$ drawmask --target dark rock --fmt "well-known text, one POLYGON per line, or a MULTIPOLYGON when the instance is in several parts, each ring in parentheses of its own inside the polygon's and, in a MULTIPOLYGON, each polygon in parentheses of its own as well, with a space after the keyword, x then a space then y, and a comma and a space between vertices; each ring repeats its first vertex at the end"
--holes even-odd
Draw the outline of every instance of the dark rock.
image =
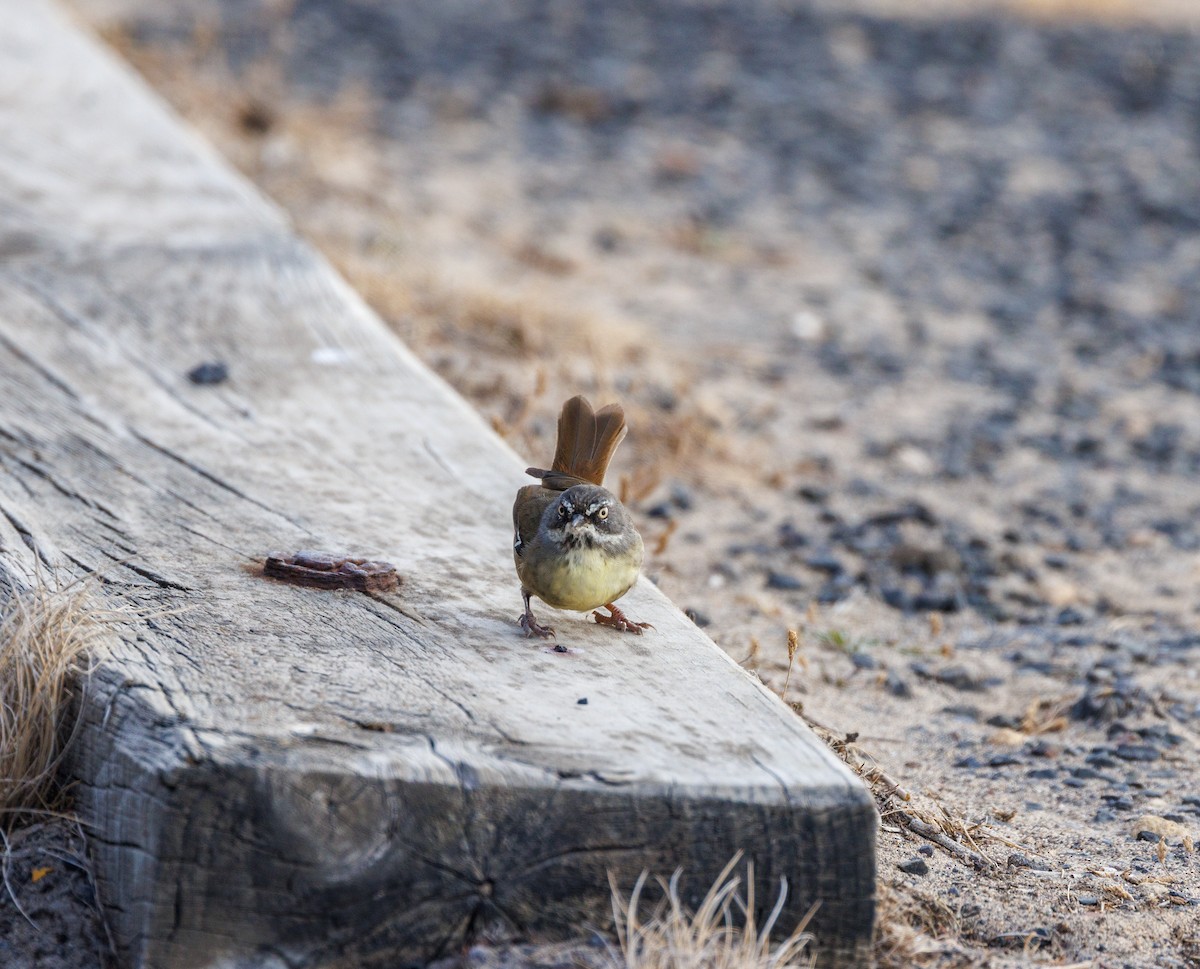
POLYGON ((938 682, 964 692, 983 692, 986 688, 985 683, 969 671, 965 666, 955 665, 941 669, 935 672, 932 678, 938 682))
POLYGON ((866 652, 856 651, 849 656, 855 668, 865 670, 873 670, 878 668, 879 664, 875 657, 866 652))
POLYGON ((695 623, 698 627, 703 628, 708 627, 711 623, 711 619, 708 614, 696 609, 690 607, 685 610, 685 615, 695 623))
POLYGON ((735 544, 728 545, 726 550, 728 555, 735 557, 746 555, 752 555, 758 557, 765 557, 771 554, 774 550, 772 547, 764 543, 735 544))
POLYGON ((1051 871, 1055 870, 1054 866, 1047 862, 1041 859, 1034 858, 1026 854, 1018 852, 1011 853, 1006 862, 1009 867, 1030 869, 1040 871, 1051 871))
POLYGON ((778 542, 781 548, 793 549, 806 546, 809 541, 808 537, 799 531, 791 521, 785 521, 778 527, 778 542))
POLYGON ((1026 776, 1032 779, 1055 779, 1058 775, 1058 770, 1051 768, 1037 768, 1027 772, 1026 776))
POLYGON ((855 585, 855 578, 847 573, 843 573, 834 576, 821 587, 817 594, 817 601, 823 603, 830 603, 842 600, 851 592, 855 585))
POLYGON ((1083 696, 1072 705, 1069 712, 1072 719, 1096 722, 1110 722, 1122 717, 1140 713, 1150 706, 1150 697, 1127 677, 1118 676, 1115 683, 1109 684, 1102 682, 1090 684, 1083 696))
POLYGON ((930 870, 928 865, 924 859, 919 857, 915 857, 899 863, 898 862, 897 868, 905 873, 920 876, 924 876, 928 874, 930 870))
POLYGON ((812 569, 836 575, 843 572, 844 568, 840 560, 828 550, 822 550, 805 559, 805 565, 812 569))
POLYGON ((577 701, 577 705, 588 705, 588 698, 584 697, 580 697, 577 701))
POLYGON ((788 591, 797 591, 804 588, 803 583, 795 577, 778 571, 770 570, 767 576, 767 587, 774 589, 788 591))
POLYGON ((1022 722, 1022 718, 1005 714, 998 714, 991 717, 986 721, 988 725, 998 728, 1014 729, 1012 730, 1020 729, 1022 722))
POLYGON ((1079 609, 1074 607, 1068 607, 1063 609, 1056 615, 1055 620, 1060 626, 1073 625, 1079 625, 1083 623, 1087 620, 1087 616, 1079 609))
POLYGON ((689 511, 693 508, 694 502, 694 498, 692 492, 686 485, 676 482, 671 487, 669 500, 672 505, 680 511, 684 512, 689 511))
POLYGON ((1153 762, 1159 760, 1161 756, 1160 752, 1150 745, 1119 744, 1115 751, 1115 755, 1124 760, 1140 762, 1153 762))
POLYGON ((211 361, 202 363, 196 366, 187 373, 188 379, 194 384, 203 386, 223 384, 229 377, 229 371, 226 363, 219 361, 211 361))
POLYGON ((1042 927, 1000 933, 992 937, 988 944, 994 947, 1021 948, 1027 951, 1050 945, 1054 937, 1053 929, 1042 927))
POLYGON ((898 698, 906 699, 912 697, 912 689, 906 681, 893 671, 889 671, 884 682, 884 688, 892 695, 898 698))

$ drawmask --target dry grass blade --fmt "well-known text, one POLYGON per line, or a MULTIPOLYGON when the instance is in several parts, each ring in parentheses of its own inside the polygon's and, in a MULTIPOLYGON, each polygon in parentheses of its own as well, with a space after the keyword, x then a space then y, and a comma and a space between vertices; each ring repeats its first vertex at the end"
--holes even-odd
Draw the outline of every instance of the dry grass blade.
POLYGON ((878 886, 878 932, 876 952, 879 969, 908 969, 913 966, 929 964, 942 964, 944 960, 955 957, 954 965, 963 966, 976 964, 964 958, 963 948, 959 940, 961 932, 958 916, 942 899, 910 888, 881 881, 878 886))
POLYGON ((742 879, 732 874, 741 857, 740 851, 723 869, 694 913, 684 907, 680 894, 681 870, 677 870, 669 880, 657 879, 663 895, 645 919, 640 906, 649 873, 640 874, 627 902, 610 872, 614 920, 620 948, 620 962, 614 956, 614 964, 629 969, 785 969, 814 966, 814 958, 808 949, 813 938, 806 930, 812 910, 788 937, 772 946, 771 936, 786 901, 787 885, 783 881, 774 908, 760 927, 756 917, 753 864, 747 864, 745 899, 738 892, 742 879))
POLYGON ((928 792, 921 800, 933 806, 927 807, 879 767, 871 756, 856 744, 857 734, 840 735, 807 717, 793 704, 793 708, 848 766, 864 779, 876 800, 883 820, 901 824, 910 831, 936 844, 954 856, 978 869, 994 868, 996 863, 985 854, 979 843, 981 839, 996 840, 1020 848, 997 835, 984 823, 970 823, 951 812, 928 792))
POLYGON ((87 671, 88 657, 113 620, 124 614, 99 610, 92 604, 89 585, 80 581, 52 589, 39 574, 31 590, 11 593, 0 609, 0 811, 6 828, 23 813, 57 808, 53 779, 72 733, 66 722, 78 676, 87 671))

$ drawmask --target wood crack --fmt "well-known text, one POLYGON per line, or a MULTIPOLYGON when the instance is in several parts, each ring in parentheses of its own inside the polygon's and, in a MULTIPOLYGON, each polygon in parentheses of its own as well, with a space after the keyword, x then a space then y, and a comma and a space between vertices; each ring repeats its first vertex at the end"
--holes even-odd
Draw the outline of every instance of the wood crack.
POLYGON ((307 535, 313 536, 312 532, 306 527, 277 509, 245 493, 218 475, 209 471, 164 445, 158 443, 131 427, 130 432, 137 440, 198 476, 225 491, 287 522, 307 535))
POLYGON ((49 568, 53 567, 52 558, 42 549, 30 527, 24 524, 22 520, 0 503, 0 512, 11 525, 28 549, 36 555, 43 565, 49 568))
POLYGON ((12 355, 38 374, 45 382, 52 386, 74 403, 78 403, 80 399, 78 394, 67 381, 60 377, 22 348, 13 340, 0 331, 0 341, 12 355))

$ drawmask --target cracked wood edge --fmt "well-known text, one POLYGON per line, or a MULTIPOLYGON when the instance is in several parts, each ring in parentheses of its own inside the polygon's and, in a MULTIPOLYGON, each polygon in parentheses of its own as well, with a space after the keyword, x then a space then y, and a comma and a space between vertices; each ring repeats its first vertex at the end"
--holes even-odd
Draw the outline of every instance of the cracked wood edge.
POLYGON ((409 354, 332 271, 292 236, 283 217, 178 124, 135 79, 40 0, 0 0, 0 128, 10 134, 0 164, 0 573, 19 583, 33 565, 100 574, 105 592, 143 607, 146 618, 113 648, 88 687, 74 769, 93 834, 100 889, 124 961, 133 966, 337 966, 429 957, 486 923, 551 935, 608 920, 607 870, 628 886, 644 867, 665 874, 683 865, 693 900, 737 848, 755 860, 761 900, 786 876, 791 918, 822 901, 814 922, 825 965, 859 965, 867 952, 873 916, 875 810, 866 792, 804 726, 643 581, 629 598, 658 631, 636 642, 563 615, 559 631, 580 653, 564 659, 521 639, 512 623, 520 602, 509 559, 508 507, 524 467, 475 414, 409 354), (250 565, 272 549, 319 547, 393 561, 406 580, 399 593, 316 592, 255 578, 250 565), (229 384, 197 389, 183 376, 197 361, 228 359, 229 384))

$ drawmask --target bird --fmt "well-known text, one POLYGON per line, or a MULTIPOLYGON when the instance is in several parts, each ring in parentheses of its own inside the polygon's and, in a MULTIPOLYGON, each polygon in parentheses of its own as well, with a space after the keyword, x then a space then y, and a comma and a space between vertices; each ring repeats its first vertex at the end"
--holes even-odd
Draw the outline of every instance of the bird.
POLYGON ((564 403, 558 421, 556 449, 551 469, 527 468, 526 473, 541 482, 519 488, 513 507, 514 538, 513 553, 525 607, 518 622, 527 637, 557 638, 553 629, 536 621, 531 608, 532 595, 555 608, 584 612, 591 611, 597 623, 640 636, 651 624, 634 621, 614 604, 636 584, 644 558, 644 544, 628 510, 602 483, 615 450, 627 432, 623 408, 618 404, 608 404, 596 412, 584 396, 574 396, 564 403))

